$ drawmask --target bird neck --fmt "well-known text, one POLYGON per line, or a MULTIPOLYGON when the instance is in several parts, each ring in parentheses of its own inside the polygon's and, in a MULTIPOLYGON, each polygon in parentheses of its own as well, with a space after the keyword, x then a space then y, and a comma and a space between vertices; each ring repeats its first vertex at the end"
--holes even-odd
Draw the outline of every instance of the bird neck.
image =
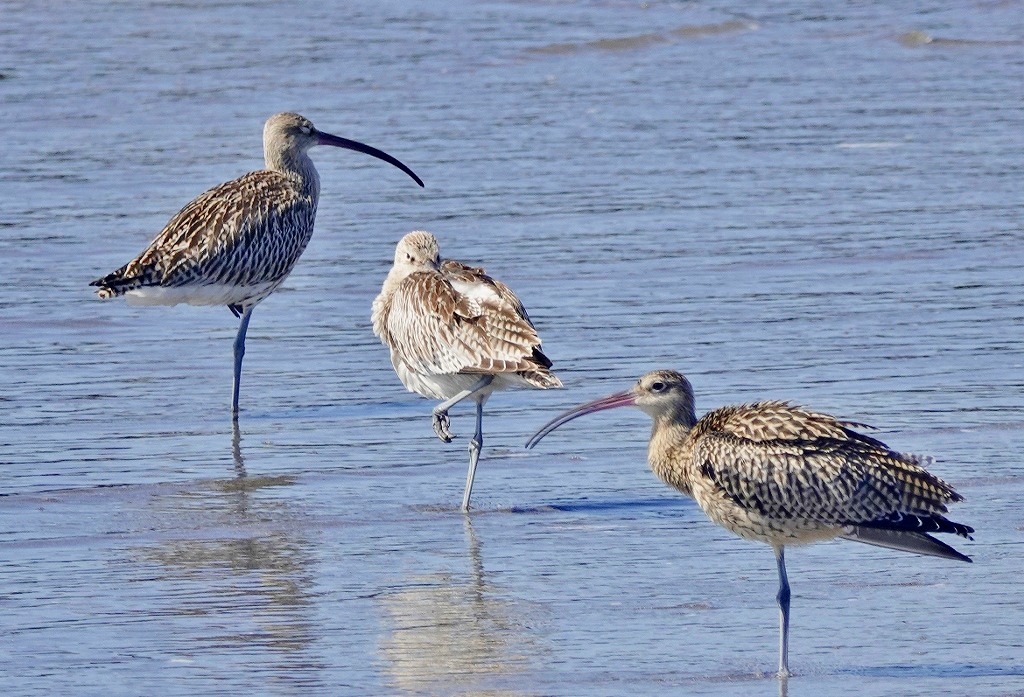
POLYGON ((662 431, 670 431, 675 432, 681 430, 684 435, 697 424, 693 395, 687 392, 659 402, 641 408, 651 416, 653 421, 653 435, 662 431))
POLYGON ((319 175, 311 159, 306 152, 292 148, 284 148, 266 147, 265 152, 265 161, 266 169, 278 172, 295 180, 304 193, 314 198, 318 197, 320 185, 319 175))
POLYGON ((392 297, 402 282, 415 271, 406 266, 395 263, 390 270, 382 285, 381 291, 373 301, 371 309, 371 318, 375 335, 382 336, 387 331, 386 327, 391 309, 392 297))
POLYGON ((390 296, 397 288, 401 283, 409 274, 407 270, 394 265, 390 270, 382 286, 381 296, 390 296))
POLYGON ((692 403, 680 405, 678 409, 660 414, 654 417, 648 452, 648 461, 652 470, 661 480, 685 494, 692 496, 692 474, 689 468, 690 458, 690 433, 697 422, 692 403))
POLYGON ((660 424, 656 422, 652 432, 648 452, 648 462, 651 469, 659 479, 692 498, 692 473, 689 466, 691 459, 689 441, 690 427, 678 422, 660 424))
POLYGON ((402 263, 397 258, 394 264, 389 271, 382 286, 381 296, 390 296, 406 278, 416 273, 430 271, 431 269, 408 263, 402 263))

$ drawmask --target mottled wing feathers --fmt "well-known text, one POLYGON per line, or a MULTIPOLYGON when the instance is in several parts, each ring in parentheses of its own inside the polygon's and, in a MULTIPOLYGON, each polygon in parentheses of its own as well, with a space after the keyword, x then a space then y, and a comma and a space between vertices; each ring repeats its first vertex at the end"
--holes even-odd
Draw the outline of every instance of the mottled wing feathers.
MULTIPOLYGON (((457 288, 464 290, 471 290, 477 284, 482 284, 499 299, 511 309, 513 313, 533 329, 532 323, 525 308, 516 294, 504 283, 487 275, 483 269, 478 267, 472 267, 454 260, 445 260, 441 266, 441 275, 457 288)), ((539 336, 536 341, 539 345, 539 336)))
POLYGON ((882 527, 917 525, 941 531, 947 504, 961 498, 947 483, 925 471, 919 458, 892 451, 881 442, 852 430, 850 424, 780 402, 764 402, 715 410, 700 420, 691 433, 694 463, 702 474, 742 507, 776 519, 806 520, 835 525, 875 525, 882 527))
POLYGON ((401 282, 388 301, 386 316, 381 317, 386 340, 395 352, 415 371, 428 374, 528 372, 551 364, 540 351, 540 339, 518 299, 510 289, 474 268, 450 261, 442 265, 442 270, 413 273, 401 282))
POLYGON ((823 436, 839 438, 850 436, 884 447, 880 442, 849 430, 863 425, 838 420, 831 416, 808 411, 784 401, 772 400, 743 405, 720 408, 711 412, 701 420, 705 426, 733 434, 739 437, 756 441, 805 439, 823 436))
POLYGON ((288 274, 309 241, 315 212, 315 198, 302 192, 296 181, 278 172, 262 170, 250 173, 206 191, 179 211, 141 254, 123 267, 91 284, 100 287, 100 297, 116 296, 143 286, 172 286, 216 284, 249 285, 280 281, 288 274))

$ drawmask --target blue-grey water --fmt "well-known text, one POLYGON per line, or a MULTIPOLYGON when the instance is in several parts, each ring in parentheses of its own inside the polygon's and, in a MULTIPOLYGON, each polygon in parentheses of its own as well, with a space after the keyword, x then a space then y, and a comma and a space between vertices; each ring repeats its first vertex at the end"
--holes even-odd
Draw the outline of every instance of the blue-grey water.
POLYGON ((764 397, 785 398, 872 424, 894 448, 935 455, 933 468, 966 496, 952 517, 976 527, 971 566, 840 542, 789 551, 793 612, 790 695, 1024 695, 1024 468, 1024 232, 1024 12, 1019 2, 878 3, 700 3, 634 0, 462 2, 103 2, 31 3, 0 1, 0 693, 7 695, 776 695, 776 574, 771 551, 712 526, 692 502, 660 484, 645 467, 646 416, 623 409, 574 422, 526 453, 524 439, 561 408, 627 386, 648 368, 678 367, 694 381, 700 410, 764 397), (178 208, 204 189, 262 165, 260 131, 267 115, 298 110, 325 130, 382 147, 418 171, 426 190, 377 160, 333 148, 313 151, 323 181, 316 235, 285 286, 255 310, 249 334, 237 441, 228 415, 235 320, 225 308, 140 308, 96 300, 86 283, 135 256, 178 208), (519 292, 567 389, 500 393, 489 402, 472 516, 459 515, 471 408, 452 410, 458 441, 446 447, 431 434, 429 402, 404 391, 369 326, 369 307, 403 233, 420 227, 436 233, 446 255, 483 266, 519 292))

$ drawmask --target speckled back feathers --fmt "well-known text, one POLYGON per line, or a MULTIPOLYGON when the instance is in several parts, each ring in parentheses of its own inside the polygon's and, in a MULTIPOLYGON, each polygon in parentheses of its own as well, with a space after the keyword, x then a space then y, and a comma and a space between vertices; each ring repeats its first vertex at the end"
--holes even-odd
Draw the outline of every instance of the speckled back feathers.
POLYGON ((783 402, 771 401, 714 410, 701 419, 687 437, 691 455, 701 474, 716 483, 731 499, 766 516, 808 520, 837 525, 872 522, 897 513, 926 516, 948 512, 946 504, 962 498, 948 484, 925 470, 919 458, 893 451, 879 441, 851 429, 850 425, 826 414, 808 411, 783 402))
POLYGON ((316 196, 304 188, 298 180, 284 173, 260 170, 210 189, 181 209, 141 254, 121 268, 93 282, 100 298, 115 297, 144 286, 179 287, 193 285, 263 286, 260 298, 249 298, 253 303, 267 295, 286 278, 311 238, 316 210, 316 196))

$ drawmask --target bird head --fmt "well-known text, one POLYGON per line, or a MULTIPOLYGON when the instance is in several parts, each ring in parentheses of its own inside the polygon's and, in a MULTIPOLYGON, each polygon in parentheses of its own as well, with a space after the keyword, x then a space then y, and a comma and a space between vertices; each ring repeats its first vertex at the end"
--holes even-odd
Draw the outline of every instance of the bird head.
POLYGON ((299 153, 304 154, 313 146, 324 145, 338 147, 364 153, 389 163, 403 171, 422 187, 424 183, 410 168, 392 156, 378 149, 360 142, 344 138, 317 130, 309 119, 296 113, 284 112, 273 115, 266 121, 264 129, 264 148, 268 169, 278 169, 282 167, 282 163, 296 160, 299 153))
POLYGON ((394 263, 395 267, 402 269, 408 273, 439 269, 441 263, 438 240, 430 233, 425 231, 414 231, 407 234, 401 239, 396 248, 394 263))
POLYGON ((285 112, 273 115, 266 122, 264 128, 264 139, 265 149, 307 152, 309 148, 319 144, 319 133, 310 120, 298 114, 285 112))
POLYGON ((649 372, 640 377, 638 381, 628 392, 633 398, 633 404, 656 420, 664 418, 673 418, 678 414, 695 411, 692 385, 686 377, 678 371, 661 369, 649 372))
POLYGON ((526 448, 532 448, 549 433, 564 424, 578 417, 604 410, 627 406, 635 406, 651 416, 657 424, 679 423, 687 428, 692 427, 695 422, 693 393, 691 384, 683 374, 672 370, 655 370, 642 376, 632 388, 574 407, 551 420, 535 433, 526 444, 526 448))

